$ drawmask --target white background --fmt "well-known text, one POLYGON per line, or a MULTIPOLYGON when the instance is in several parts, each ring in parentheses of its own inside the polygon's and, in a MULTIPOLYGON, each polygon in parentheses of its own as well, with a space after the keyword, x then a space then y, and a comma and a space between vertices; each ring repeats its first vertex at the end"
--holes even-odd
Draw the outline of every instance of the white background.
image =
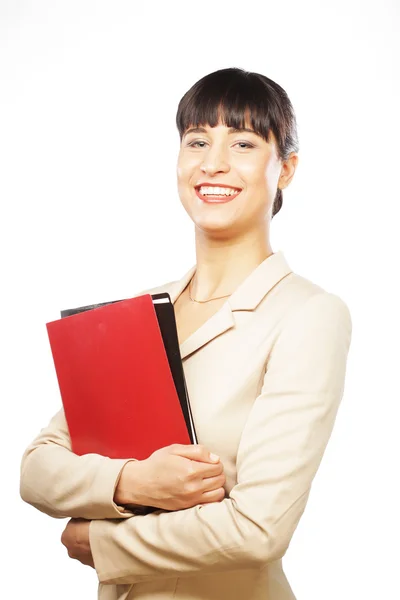
POLYGON ((176 160, 180 143, 174 120, 179 99, 201 76, 218 69, 235 66, 267 75, 286 89, 297 115, 300 144, 299 163, 293 182, 284 192, 283 208, 271 223, 272 250, 283 250, 293 270, 344 298, 352 312, 353 330, 345 392, 331 440, 314 483, 310 499, 284 560, 284 569, 299 600, 367 600, 400 597, 398 580, 399 544, 399 337, 398 147, 399 133, 399 5, 395 1, 275 2, 156 2, 68 0, 0 0, 0 55, 1 333, 1 430, 2 488, 1 494, 2 582, 16 599, 60 600, 97 598, 96 572, 69 558, 59 539, 67 521, 51 519, 23 502, 19 495, 19 465, 23 450, 61 405, 45 324, 59 317, 59 309, 122 298, 181 277, 195 262, 193 226, 181 205, 176 186, 176 160))

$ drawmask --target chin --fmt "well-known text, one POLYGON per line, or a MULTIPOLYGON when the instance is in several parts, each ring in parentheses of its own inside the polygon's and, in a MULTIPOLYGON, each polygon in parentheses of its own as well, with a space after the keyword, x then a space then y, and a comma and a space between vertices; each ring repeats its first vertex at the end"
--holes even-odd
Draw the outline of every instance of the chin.
POLYGON ((190 201, 181 202, 183 207, 197 229, 206 234, 224 234, 235 233, 240 227, 239 221, 240 219, 240 211, 236 210, 230 210, 231 207, 226 204, 219 206, 209 206, 203 203, 200 205, 190 201))
POLYGON ((220 238, 220 239, 232 237, 233 235, 237 234, 240 229, 239 223, 235 222, 235 220, 221 219, 213 219, 210 218, 206 219, 192 219, 196 229, 201 231, 204 234, 220 238))

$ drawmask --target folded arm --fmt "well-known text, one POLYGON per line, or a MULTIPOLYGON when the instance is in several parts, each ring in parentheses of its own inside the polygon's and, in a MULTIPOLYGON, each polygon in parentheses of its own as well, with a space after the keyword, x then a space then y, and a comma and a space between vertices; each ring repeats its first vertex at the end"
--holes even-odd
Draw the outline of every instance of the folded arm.
MULTIPOLYGON (((132 517, 135 513, 122 506, 118 506, 114 501, 114 494, 124 465, 132 459, 113 459, 93 453, 79 456, 72 452, 70 436, 63 409, 61 409, 25 450, 21 461, 20 476, 20 494, 23 500, 48 515, 57 518, 113 519, 132 517)), ((133 297, 149 293, 152 289, 144 289, 133 297)), ((138 506, 134 511, 139 511, 147 508, 138 506)))
POLYGON ((200 505, 184 510, 166 513, 160 511, 133 519, 92 521, 89 530, 91 548, 99 581, 103 583, 133 583, 160 578, 193 576, 202 573, 235 569, 257 568, 283 556, 306 505, 311 485, 329 439, 343 392, 347 357, 350 344, 352 327, 350 314, 346 304, 336 295, 324 292, 313 296, 288 319, 270 355, 260 395, 256 398, 242 434, 237 456, 237 481, 228 498, 219 503, 200 505))
POLYGON ((57 518, 69 517, 90 519, 125 518, 132 516, 132 512, 120 507, 113 501, 114 493, 123 467, 130 459, 113 459, 96 454, 88 454, 79 456, 72 452, 69 433, 63 409, 61 409, 25 450, 21 461, 20 478, 20 494, 23 500, 48 515, 57 518))

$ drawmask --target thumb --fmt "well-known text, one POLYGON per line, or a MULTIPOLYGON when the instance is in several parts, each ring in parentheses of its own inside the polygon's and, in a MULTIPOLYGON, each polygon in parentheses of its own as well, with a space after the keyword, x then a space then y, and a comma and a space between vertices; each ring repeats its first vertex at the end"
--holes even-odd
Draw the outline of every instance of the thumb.
POLYGON ((209 452, 203 445, 199 444, 186 445, 174 444, 171 448, 174 454, 193 460, 203 462, 211 463, 215 463, 219 462, 219 456, 209 452))

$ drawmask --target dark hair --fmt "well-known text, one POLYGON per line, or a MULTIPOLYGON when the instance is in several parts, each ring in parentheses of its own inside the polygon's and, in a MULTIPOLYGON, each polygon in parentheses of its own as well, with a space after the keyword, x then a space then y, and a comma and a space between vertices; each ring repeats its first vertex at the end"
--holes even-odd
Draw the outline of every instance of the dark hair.
MULTIPOLYGON (((280 159, 286 160, 292 152, 298 152, 299 146, 298 141, 296 117, 290 100, 284 89, 272 80, 263 75, 238 68, 226 68, 208 74, 195 83, 185 94, 179 102, 176 118, 176 123, 181 141, 186 129, 192 126, 207 125, 212 127, 216 126, 220 120, 225 126, 238 128, 245 127, 247 116, 251 121, 251 125, 255 132, 268 142, 271 129, 276 139, 280 159)), ((278 189, 273 204, 272 217, 280 211, 283 201, 282 190, 278 189)))

